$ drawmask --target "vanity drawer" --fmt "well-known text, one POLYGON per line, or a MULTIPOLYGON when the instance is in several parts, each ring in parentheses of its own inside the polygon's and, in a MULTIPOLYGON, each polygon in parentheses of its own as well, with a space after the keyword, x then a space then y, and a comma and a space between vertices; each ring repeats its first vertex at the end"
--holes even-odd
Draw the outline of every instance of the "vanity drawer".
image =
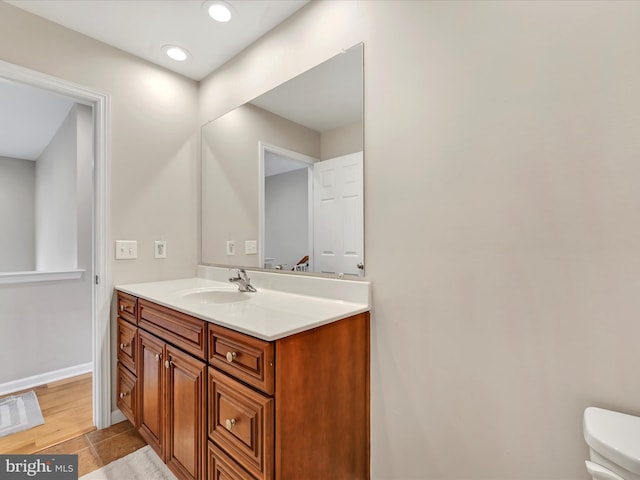
POLYGON ((137 328, 122 319, 123 318, 118 317, 117 322, 117 338, 118 352, 117 356, 118 360, 132 372, 136 372, 137 344, 137 328))
POLYGON ((255 480, 255 477, 252 476, 239 466, 229 457, 213 443, 209 440, 208 447, 208 480, 255 480))
POLYGON ((137 377, 127 370, 122 364, 118 364, 117 387, 117 406, 134 427, 138 427, 137 422, 137 377))
POLYGON ((259 393, 209 366, 208 382, 209 396, 209 424, 208 431, 210 439, 223 449, 245 469, 257 478, 264 480, 272 480, 274 476, 274 405, 273 399, 259 393))
POLYGON ((138 299, 131 295, 122 292, 118 292, 117 297, 117 305, 118 315, 128 321, 135 324, 137 323, 137 311, 138 299))
POLYGON ((275 376, 274 353, 274 344, 213 324, 209 324, 209 363, 215 367, 252 386, 270 395, 274 393, 275 376))
POLYGON ((146 329, 150 332, 201 359, 206 360, 206 322, 201 320, 162 306, 140 299, 139 302, 139 326, 146 329))

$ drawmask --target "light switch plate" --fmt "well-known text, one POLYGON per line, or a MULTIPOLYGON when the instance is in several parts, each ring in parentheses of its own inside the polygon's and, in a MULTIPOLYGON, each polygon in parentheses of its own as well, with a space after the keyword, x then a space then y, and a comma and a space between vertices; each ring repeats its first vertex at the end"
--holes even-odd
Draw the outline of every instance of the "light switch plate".
POLYGON ((137 259, 137 241, 133 240, 128 240, 126 241, 120 240, 116 242, 115 259, 137 259))
POLYGON ((245 254, 250 255, 257 254, 257 241, 255 240, 246 240, 245 243, 245 254))

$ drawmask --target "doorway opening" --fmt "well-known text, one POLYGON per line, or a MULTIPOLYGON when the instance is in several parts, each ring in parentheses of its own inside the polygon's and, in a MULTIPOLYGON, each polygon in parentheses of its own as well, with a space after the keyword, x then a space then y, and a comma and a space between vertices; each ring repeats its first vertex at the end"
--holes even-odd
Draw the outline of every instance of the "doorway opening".
MULTIPOLYGON (((110 350, 110 298, 108 204, 108 136, 109 98, 104 93, 19 66, 0 61, 0 83, 6 81, 37 88, 69 99, 88 112, 92 146, 89 147, 89 157, 82 167, 92 183, 92 190, 88 204, 78 206, 78 211, 83 208, 90 239, 87 246, 89 258, 86 268, 50 266, 27 271, 7 272, 0 274, 1 288, 12 289, 18 283, 23 291, 44 286, 53 290, 53 297, 48 300, 53 308, 57 298, 54 286, 67 286, 84 278, 88 283, 87 303, 91 318, 91 332, 88 339, 91 344, 91 358, 90 367, 93 378, 93 403, 92 412, 94 425, 99 429, 111 425, 110 350)), ((26 388, 26 383, 31 379, 39 382, 32 386, 43 383, 35 374, 24 381, 22 386, 26 388)), ((24 318, 35 323, 31 327, 37 327, 38 318, 24 318)), ((32 302, 43 301, 38 295, 32 295, 32 302)), ((78 183, 78 188, 87 188, 86 182, 78 183)), ((56 371, 63 376, 65 367, 56 371)), ((55 316, 45 316, 50 322, 55 316)), ((4 383, 19 385, 19 381, 4 383)))
POLYGON ((292 271, 313 271, 313 247, 314 243, 313 214, 313 165, 319 160, 312 157, 280 147, 260 142, 259 193, 260 210, 259 251, 259 265, 264 268, 292 271))

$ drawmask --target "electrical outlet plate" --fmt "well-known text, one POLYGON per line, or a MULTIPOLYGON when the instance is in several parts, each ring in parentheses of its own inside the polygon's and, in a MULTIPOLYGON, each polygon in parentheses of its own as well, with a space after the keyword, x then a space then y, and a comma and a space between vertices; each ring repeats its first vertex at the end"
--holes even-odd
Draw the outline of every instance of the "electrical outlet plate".
POLYGON ((166 250, 166 240, 158 240, 154 242, 154 257, 157 258, 166 258, 167 255, 166 250))
POLYGON ((124 241, 119 239, 116 243, 115 259, 137 259, 137 241, 133 240, 124 241))
POLYGON ((235 255, 235 241, 233 240, 227 240, 226 245, 226 254, 229 255, 235 255))

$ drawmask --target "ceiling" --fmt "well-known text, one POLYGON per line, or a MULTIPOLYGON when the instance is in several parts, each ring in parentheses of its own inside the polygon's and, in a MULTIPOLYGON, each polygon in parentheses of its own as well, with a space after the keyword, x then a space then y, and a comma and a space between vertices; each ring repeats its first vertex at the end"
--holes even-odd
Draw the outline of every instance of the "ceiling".
POLYGON ((362 119, 363 86, 363 69, 362 48, 358 45, 305 72, 251 101, 252 104, 318 132, 323 132, 350 124, 362 119))
POLYGON ((228 23, 220 23, 212 20, 203 9, 204 0, 4 0, 5 2, 98 40, 190 78, 199 81, 272 29, 305 5, 310 0, 225 0, 231 6, 234 15, 228 23), (191 56, 184 62, 177 62, 168 58, 162 51, 163 45, 176 45, 186 48, 191 56))
POLYGON ((0 78, 0 133, 0 156, 26 160, 36 160, 54 136, 74 104, 73 99, 38 88, 0 78))

